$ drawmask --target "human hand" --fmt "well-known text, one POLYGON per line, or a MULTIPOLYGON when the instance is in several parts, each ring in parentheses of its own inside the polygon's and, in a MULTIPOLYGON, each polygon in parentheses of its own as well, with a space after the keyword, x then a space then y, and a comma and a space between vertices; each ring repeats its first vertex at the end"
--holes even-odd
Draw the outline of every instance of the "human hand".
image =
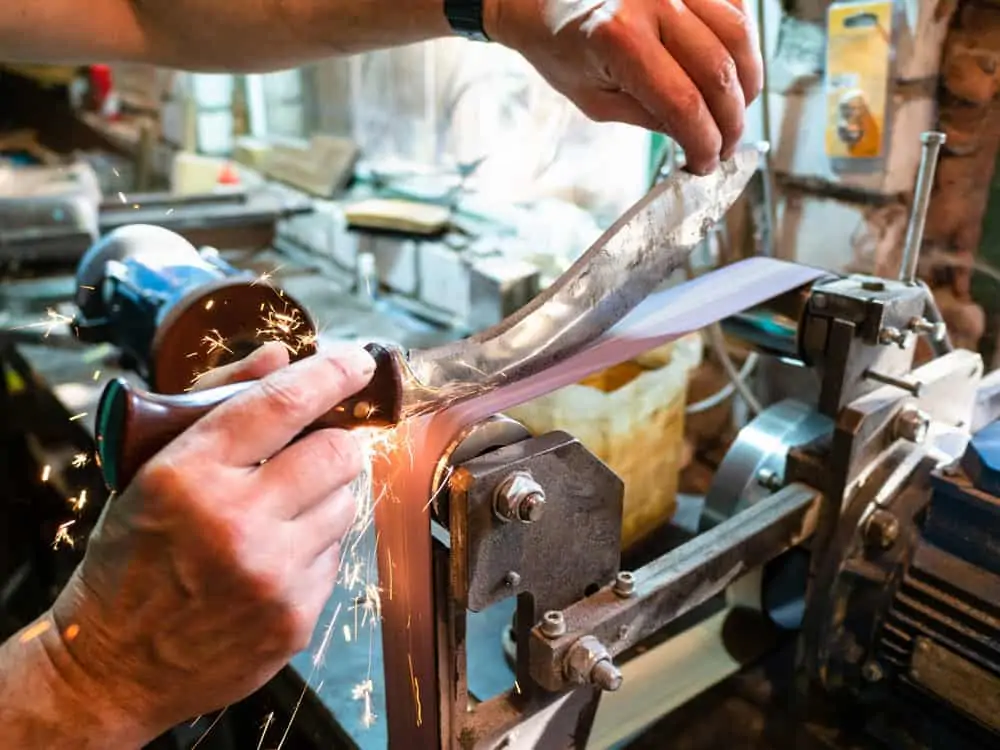
POLYGON ((763 78, 762 61, 754 28, 741 0, 484 0, 484 26, 491 39, 519 51, 554 87, 573 101, 587 116, 599 121, 620 121, 664 133, 674 138, 685 151, 688 170, 700 175, 709 172, 733 154, 742 136, 746 106, 760 94, 763 78))
POLYGON ((90 541, 84 559, 52 609, 78 691, 105 699, 147 741, 179 722, 235 702, 262 686, 296 653, 307 646, 320 613, 335 584, 340 560, 339 543, 354 519, 354 500, 347 486, 363 468, 357 440, 348 432, 322 429, 290 445, 290 441, 319 416, 369 383, 375 364, 360 347, 325 351, 290 366, 282 346, 274 345, 199 381, 200 388, 267 375, 257 384, 213 410, 148 462, 121 496, 110 501, 90 541))

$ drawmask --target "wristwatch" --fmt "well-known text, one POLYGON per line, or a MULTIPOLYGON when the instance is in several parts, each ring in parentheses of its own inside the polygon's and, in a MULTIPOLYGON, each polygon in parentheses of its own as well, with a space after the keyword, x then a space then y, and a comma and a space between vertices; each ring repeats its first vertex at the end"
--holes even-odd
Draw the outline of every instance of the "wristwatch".
POLYGON ((489 41, 483 26, 483 0, 444 0, 444 13, 453 31, 458 35, 476 41, 489 41))

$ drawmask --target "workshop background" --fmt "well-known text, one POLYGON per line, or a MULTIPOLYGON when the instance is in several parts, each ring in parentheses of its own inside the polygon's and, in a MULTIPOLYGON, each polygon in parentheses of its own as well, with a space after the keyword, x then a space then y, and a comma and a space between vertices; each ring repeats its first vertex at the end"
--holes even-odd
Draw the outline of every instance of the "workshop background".
MULTIPOLYGON (((266 75, 202 75, 129 64, 73 68, 0 63, 0 357, 5 377, 1 397, 0 636, 7 637, 46 607, 77 561, 107 491, 93 457, 94 410, 103 385, 116 374, 137 372, 146 382, 190 375, 149 370, 148 342, 77 338, 80 259, 99 237, 130 223, 157 224, 219 251, 224 262, 202 272, 212 280, 246 269, 303 304, 324 336, 367 341, 374 337, 419 347, 458 338, 497 323, 545 288, 623 212, 684 159, 670 140, 629 126, 590 122, 514 53, 496 46, 451 39, 349 57, 266 75)), ((751 107, 745 141, 770 144, 751 189, 686 270, 691 276, 757 253, 842 273, 898 275, 926 130, 947 135, 934 179, 919 266, 956 346, 981 352, 989 372, 1000 364, 1000 183, 994 177, 1000 143, 1000 6, 993 0, 904 0, 848 6, 892 18, 886 55, 861 64, 831 57, 830 4, 818 0, 763 0, 748 4, 757 20, 767 68, 766 94, 751 107), (830 105, 831 86, 882 76, 868 100, 882 143, 864 159, 840 150, 829 139, 843 127, 843 109, 830 105)), ((755 409, 786 398, 795 387, 785 363, 757 358, 740 341, 696 334, 511 412, 535 434, 558 428, 576 437, 626 481, 622 550, 636 557, 680 528, 697 528, 697 509, 730 445, 755 409), (757 406, 740 394, 749 383, 757 406), (636 455, 637 443, 660 449, 636 455)), ((336 634, 338 654, 319 667, 306 652, 269 687, 228 712, 222 722, 206 716, 158 741, 164 748, 275 748, 295 712, 284 748, 386 747, 380 674, 368 671, 381 634, 356 631, 336 634)), ((608 746, 640 748, 804 748, 806 742, 781 707, 794 682, 782 669, 794 660, 794 643, 718 669, 733 675, 716 685, 696 676, 666 691, 661 704, 680 707, 657 724, 607 732, 608 746)), ((469 676, 484 698, 504 690, 510 681, 509 606, 469 625, 484 646, 469 676)), ((807 740, 816 747, 876 747, 819 727, 807 740)), ((357 592, 342 591, 330 609, 351 605, 357 592)))

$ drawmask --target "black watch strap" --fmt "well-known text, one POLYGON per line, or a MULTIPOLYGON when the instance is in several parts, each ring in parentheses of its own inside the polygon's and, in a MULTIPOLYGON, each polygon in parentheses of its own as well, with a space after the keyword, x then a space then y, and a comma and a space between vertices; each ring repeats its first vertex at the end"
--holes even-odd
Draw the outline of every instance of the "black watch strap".
POLYGON ((477 41, 489 41, 483 26, 483 0, 444 0, 444 9, 445 15, 453 31, 458 35, 477 41))

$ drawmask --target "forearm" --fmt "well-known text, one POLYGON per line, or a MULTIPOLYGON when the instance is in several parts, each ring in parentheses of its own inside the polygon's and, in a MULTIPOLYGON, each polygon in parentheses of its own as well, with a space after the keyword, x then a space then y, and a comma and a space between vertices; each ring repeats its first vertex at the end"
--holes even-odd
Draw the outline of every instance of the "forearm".
POLYGON ((156 732, 145 732, 128 718, 127 707, 108 704, 106 691, 85 683, 81 676, 74 674, 74 663, 61 647, 61 638, 50 615, 47 614, 0 646, 0 747, 24 750, 95 750, 112 747, 121 750, 137 749, 154 738, 156 732))
POLYGON ((443 14, 443 0, 144 0, 6 0, 0 3, 0 45, 5 58, 47 62, 144 62, 191 70, 263 71, 291 67, 316 59, 415 42, 449 34, 449 28, 443 14))

